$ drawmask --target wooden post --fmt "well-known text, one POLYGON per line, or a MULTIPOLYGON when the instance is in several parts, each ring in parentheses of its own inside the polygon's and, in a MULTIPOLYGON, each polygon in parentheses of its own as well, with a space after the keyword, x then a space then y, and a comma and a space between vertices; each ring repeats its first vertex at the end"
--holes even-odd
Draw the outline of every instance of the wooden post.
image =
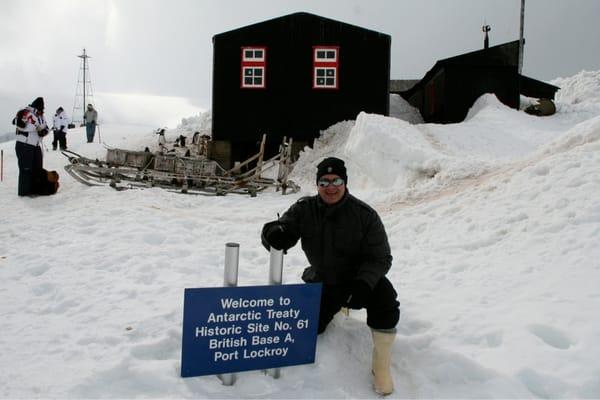
POLYGON ((264 149, 266 140, 266 136, 267 135, 263 134, 261 142, 257 165, 255 176, 255 177, 259 178, 261 174, 262 170, 264 154, 264 149))

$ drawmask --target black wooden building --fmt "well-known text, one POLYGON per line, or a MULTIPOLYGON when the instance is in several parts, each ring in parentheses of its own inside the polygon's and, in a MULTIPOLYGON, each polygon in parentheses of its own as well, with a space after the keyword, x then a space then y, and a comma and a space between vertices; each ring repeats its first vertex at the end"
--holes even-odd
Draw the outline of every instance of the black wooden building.
POLYGON ((494 93, 501 102, 510 107, 518 109, 520 102, 520 94, 531 97, 554 99, 558 87, 518 74, 519 40, 503 44, 437 61, 433 68, 414 86, 409 90, 398 93, 412 105, 418 107, 425 122, 446 123, 454 123, 463 121, 471 107, 478 97, 486 93, 494 93))
POLYGON ((262 135, 267 134, 267 153, 275 154, 283 137, 293 138, 297 148, 312 143, 322 130, 340 121, 355 119, 360 111, 389 115, 390 36, 385 34, 308 13, 301 12, 284 16, 215 35, 213 39, 213 75, 212 120, 213 157, 226 165, 245 159, 256 152, 262 135))

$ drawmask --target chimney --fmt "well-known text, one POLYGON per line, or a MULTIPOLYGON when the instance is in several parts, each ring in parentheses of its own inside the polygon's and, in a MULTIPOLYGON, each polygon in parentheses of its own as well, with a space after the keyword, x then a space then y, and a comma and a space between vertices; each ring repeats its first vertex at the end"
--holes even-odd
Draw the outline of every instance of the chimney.
POLYGON ((488 32, 492 30, 491 29, 490 25, 484 25, 482 26, 482 30, 485 34, 484 39, 484 49, 488 49, 489 47, 489 39, 488 32))

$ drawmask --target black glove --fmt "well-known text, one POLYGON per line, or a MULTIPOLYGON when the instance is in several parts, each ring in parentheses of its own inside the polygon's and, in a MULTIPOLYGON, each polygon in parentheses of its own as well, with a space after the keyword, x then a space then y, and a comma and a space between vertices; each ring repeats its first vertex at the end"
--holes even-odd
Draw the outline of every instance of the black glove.
POLYGON ((296 240, 285 228, 279 221, 273 221, 264 225, 262 232, 261 240, 264 247, 268 250, 272 247, 278 250, 282 250, 286 251, 290 248, 295 244, 296 240))
POLYGON ((346 307, 353 309, 360 309, 365 308, 372 292, 372 290, 369 285, 365 282, 361 280, 356 280, 351 283, 350 289, 350 294, 346 302, 346 307))
POLYGON ((49 129, 45 128, 38 131, 38 135, 39 137, 43 137, 47 135, 49 131, 47 130, 49 129))
POLYGON ((62 131, 64 131, 65 126, 63 125, 61 125, 59 130, 62 131))

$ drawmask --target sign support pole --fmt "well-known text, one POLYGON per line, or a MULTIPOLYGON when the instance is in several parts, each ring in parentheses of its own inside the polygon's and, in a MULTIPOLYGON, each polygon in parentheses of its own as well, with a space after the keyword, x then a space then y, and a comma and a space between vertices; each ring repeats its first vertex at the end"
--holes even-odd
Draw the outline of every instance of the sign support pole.
MULTIPOLYGON (((270 285, 282 285, 283 263, 283 251, 271 247, 270 252, 270 259, 269 282, 270 285)), ((281 375, 280 372, 280 368, 274 368, 265 370, 266 374, 271 376, 275 379, 279 379, 281 375)))
MULTIPOLYGON (((238 283, 239 250, 239 243, 226 243, 225 258, 224 283, 224 287, 236 287, 238 283)), ((218 376, 224 386, 233 386, 236 380, 236 373, 229 373, 227 374, 221 374, 218 376)))

